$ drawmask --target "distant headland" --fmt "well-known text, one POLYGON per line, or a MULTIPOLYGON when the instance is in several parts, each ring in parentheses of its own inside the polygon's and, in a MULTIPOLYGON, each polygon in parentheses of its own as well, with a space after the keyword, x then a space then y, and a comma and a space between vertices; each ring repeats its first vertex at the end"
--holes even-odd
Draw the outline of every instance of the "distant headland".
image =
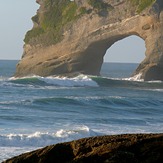
MULTIPOLYGON (((36 15, 32 19, 34 24, 32 29, 26 33, 25 39, 24 52, 22 58, 17 66, 15 76, 19 77, 36 74, 41 76, 60 75, 79 73, 93 75, 100 75, 100 72, 106 50, 117 41, 132 35, 136 35, 140 37, 145 41, 146 49, 146 56, 135 71, 133 75, 139 75, 140 79, 149 80, 163 80, 163 0, 117 0, 119 1, 111 0, 84 0, 86 1, 76 0, 72 1, 68 0, 37 0, 36 2, 40 4, 40 7, 36 15)), ((119 54, 119 57, 123 57, 123 54, 119 54)))

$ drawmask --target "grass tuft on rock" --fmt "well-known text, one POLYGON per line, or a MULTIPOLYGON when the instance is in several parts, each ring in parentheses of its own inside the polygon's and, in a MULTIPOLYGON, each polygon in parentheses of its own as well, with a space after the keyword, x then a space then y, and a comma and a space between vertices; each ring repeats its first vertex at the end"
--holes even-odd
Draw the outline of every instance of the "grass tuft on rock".
POLYGON ((144 10, 149 7, 155 2, 157 1, 155 0, 129 0, 132 4, 137 6, 137 12, 140 13, 144 10))

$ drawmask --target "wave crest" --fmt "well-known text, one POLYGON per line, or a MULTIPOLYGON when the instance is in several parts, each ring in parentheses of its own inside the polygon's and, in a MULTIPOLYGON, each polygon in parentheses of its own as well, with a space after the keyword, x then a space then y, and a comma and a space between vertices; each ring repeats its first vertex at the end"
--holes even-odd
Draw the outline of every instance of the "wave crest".
POLYGON ((72 78, 65 77, 51 76, 47 77, 35 76, 19 78, 10 78, 10 81, 14 83, 21 84, 42 85, 50 85, 64 87, 83 87, 85 86, 96 87, 99 85, 88 76, 86 75, 80 75, 72 78))
POLYGON ((73 141, 71 140, 79 139, 85 137, 96 136, 97 134, 88 127, 86 126, 79 126, 75 128, 74 129, 68 130, 61 129, 54 133, 46 132, 37 132, 30 134, 16 134, 0 135, 0 146, 3 147, 25 147, 23 146, 30 147, 41 147, 62 142, 73 141))

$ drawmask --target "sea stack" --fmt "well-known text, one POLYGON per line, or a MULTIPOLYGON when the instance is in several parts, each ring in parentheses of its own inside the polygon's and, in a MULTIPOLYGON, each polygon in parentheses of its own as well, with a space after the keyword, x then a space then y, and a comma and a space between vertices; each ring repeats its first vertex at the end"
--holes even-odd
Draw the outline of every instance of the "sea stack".
MULTIPOLYGON (((103 58, 108 48, 112 46, 115 42, 132 35, 136 35, 140 37, 145 41, 146 49, 146 56, 135 71, 133 75, 139 75, 140 79, 149 80, 163 80, 163 0, 117 0, 119 1, 111 0, 64 0, 37 0, 36 2, 40 4, 40 8, 38 10, 36 15, 32 18, 34 25, 32 29, 26 33, 25 39, 24 52, 20 61, 17 66, 15 76, 20 77, 31 75, 47 76, 56 75, 65 75, 75 73, 79 73, 93 75, 100 75, 100 70, 103 62, 103 58)), ((119 54, 119 57, 123 57, 123 54, 119 54)))

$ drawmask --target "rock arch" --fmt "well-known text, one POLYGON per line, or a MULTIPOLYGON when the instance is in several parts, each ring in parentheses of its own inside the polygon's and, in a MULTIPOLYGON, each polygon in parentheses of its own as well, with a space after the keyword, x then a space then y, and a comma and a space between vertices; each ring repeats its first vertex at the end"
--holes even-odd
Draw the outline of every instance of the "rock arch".
MULTIPOLYGON (((100 8, 92 4, 87 0, 81 3, 79 0, 74 0, 76 1, 66 2, 71 6, 76 7, 76 13, 78 17, 64 25, 62 31, 62 35, 56 35, 55 39, 59 37, 59 41, 54 44, 48 44, 49 39, 53 33, 49 35, 49 28, 44 29, 44 33, 35 34, 32 38, 29 38, 24 47, 24 53, 22 58, 17 67, 15 76, 22 76, 34 74, 44 76, 63 74, 62 75, 73 73, 81 73, 95 75, 99 75, 102 63, 103 63, 103 56, 108 48, 117 41, 132 35, 136 35, 140 37, 145 41, 146 49, 146 58, 139 66, 133 75, 141 74, 141 78, 145 80, 163 80, 163 14, 163 1, 159 0, 154 1, 147 7, 140 12, 138 12, 138 6, 132 4, 129 0, 112 1, 105 0, 97 3, 101 3, 100 8), (107 5, 108 8, 103 7, 107 5)), ((37 21, 33 31, 41 32, 37 30, 42 28, 43 21, 42 18, 46 17, 46 13, 50 7, 46 8, 46 0, 36 0, 41 5, 34 20, 32 21, 37 21)), ((50 4, 54 6, 57 1, 52 0, 50 4)))

